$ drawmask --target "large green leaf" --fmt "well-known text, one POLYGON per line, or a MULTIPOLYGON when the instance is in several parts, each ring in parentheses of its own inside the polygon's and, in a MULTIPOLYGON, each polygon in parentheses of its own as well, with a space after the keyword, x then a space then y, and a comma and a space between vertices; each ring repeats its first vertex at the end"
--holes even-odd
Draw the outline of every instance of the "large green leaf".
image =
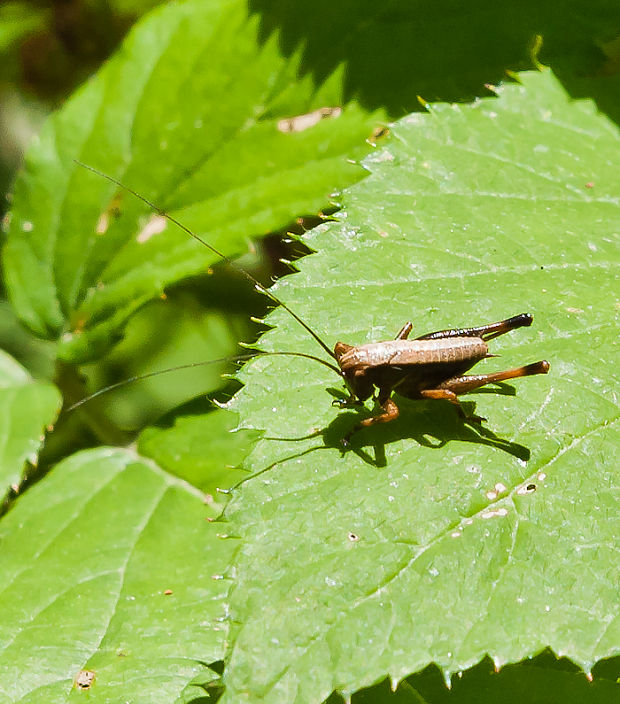
POLYGON ((27 156, 24 170, 16 183, 5 260, 7 282, 17 314, 39 335, 61 340, 60 357, 74 362, 100 355, 128 316, 147 300, 162 293, 164 286, 203 269, 217 259, 211 252, 153 215, 146 205, 73 162, 76 157, 119 178, 206 235, 210 243, 230 254, 243 250, 245 238, 283 227, 300 213, 315 213, 327 204, 330 191, 357 179, 364 173, 344 157, 366 152, 364 141, 377 119, 351 101, 344 105, 341 71, 336 71, 319 86, 298 79, 300 57, 283 58, 275 35, 261 42, 258 22, 242 0, 187 0, 156 9, 129 37, 120 52, 47 123, 27 156), (291 130, 281 119, 338 105, 343 111, 321 121, 302 131, 291 130))
POLYGON ((197 674, 206 674, 204 665, 221 658, 226 630, 224 597, 228 587, 224 575, 235 544, 217 537, 218 527, 204 520, 215 515, 198 490, 162 471, 155 463, 127 450, 101 449, 72 456, 20 499, 0 525, 0 702, 43 702, 50 704, 68 701, 80 681, 85 688, 93 672, 89 701, 157 703, 175 701, 197 674))
POLYGON ((7 354, 0 349, 0 501, 11 486, 17 489, 21 481, 26 463, 36 464, 38 452, 43 441, 45 429, 53 423, 60 409, 61 401, 59 392, 52 384, 33 380, 23 367, 7 354))
MULTIPOLYGON (((228 514, 234 533, 243 537, 231 607, 233 630, 227 668, 225 701, 319 702, 335 688, 346 694, 389 675, 395 681, 435 661, 447 674, 466 669, 488 652, 499 667, 550 646, 588 671, 597 660, 620 652, 620 618, 617 595, 620 518, 618 465, 617 292, 620 139, 616 128, 585 102, 570 102, 550 72, 524 74, 493 97, 468 106, 441 104, 394 124, 392 142, 365 161, 371 176, 346 192, 339 221, 311 232, 307 242, 320 252, 301 261, 300 272, 277 285, 278 294, 332 345, 338 340, 354 344, 392 338, 407 319, 414 322, 414 335, 451 326, 481 324, 529 310, 535 325, 492 342, 492 351, 503 356, 478 367, 489 371, 547 358, 551 364, 550 376, 525 379, 469 397, 489 420, 482 430, 462 423, 447 402, 399 402, 399 420, 359 432, 347 453, 339 441, 361 415, 331 408, 329 388, 341 386, 338 377, 309 361, 278 357, 254 360, 241 375, 246 384, 234 403, 244 427, 265 430, 248 466, 258 475, 241 486, 228 514)), ((280 309, 268 319, 278 328, 265 337, 264 348, 318 352, 315 343, 280 309)))

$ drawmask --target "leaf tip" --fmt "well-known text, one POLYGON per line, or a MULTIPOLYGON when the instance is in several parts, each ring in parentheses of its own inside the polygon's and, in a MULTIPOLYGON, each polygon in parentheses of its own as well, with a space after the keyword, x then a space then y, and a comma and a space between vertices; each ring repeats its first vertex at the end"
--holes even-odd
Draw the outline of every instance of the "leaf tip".
POLYGON ((430 111, 431 107, 429 102, 425 100, 422 96, 418 95, 416 97, 418 102, 425 110, 430 111))
POLYGON ((532 37, 529 48, 529 53, 530 59, 535 69, 539 71, 542 71, 546 69, 546 66, 539 61, 539 57, 543 44, 543 38, 541 34, 536 34, 532 37))

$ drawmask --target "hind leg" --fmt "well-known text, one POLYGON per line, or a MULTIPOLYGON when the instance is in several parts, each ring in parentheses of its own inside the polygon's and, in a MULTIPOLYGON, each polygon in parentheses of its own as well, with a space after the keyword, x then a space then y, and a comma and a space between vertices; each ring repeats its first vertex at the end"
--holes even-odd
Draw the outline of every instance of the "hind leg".
POLYGON ((549 369, 549 363, 545 360, 535 363, 504 371, 489 374, 479 375, 467 375, 459 377, 454 377, 443 382, 438 385, 438 390, 446 390, 456 395, 463 394, 488 384, 503 381, 514 378, 539 374, 546 374, 549 369))
POLYGON ((420 391, 420 397, 429 399, 447 400, 453 404, 462 418, 470 421, 481 422, 484 418, 477 416, 467 416, 460 403, 458 395, 467 393, 490 383, 495 383, 509 379, 538 374, 546 374, 549 369, 548 361, 542 361, 505 371, 482 375, 467 375, 459 377, 454 377, 439 384, 436 389, 427 389, 420 391))
POLYGON ((415 338, 419 340, 434 339, 440 339, 450 337, 479 337, 486 341, 508 332, 519 327, 530 326, 532 322, 532 315, 524 313, 502 321, 471 328, 451 329, 434 332, 415 338))

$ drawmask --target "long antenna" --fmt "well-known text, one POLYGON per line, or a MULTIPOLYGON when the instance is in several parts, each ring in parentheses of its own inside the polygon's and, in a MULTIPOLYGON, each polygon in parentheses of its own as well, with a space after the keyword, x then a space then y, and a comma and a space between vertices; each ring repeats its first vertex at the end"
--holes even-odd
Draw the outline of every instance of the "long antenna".
POLYGON ((109 392, 134 382, 154 377, 176 371, 188 369, 212 364, 241 361, 245 361, 260 356, 288 356, 299 357, 313 360, 336 372, 339 376, 343 376, 341 370, 327 361, 313 355, 299 352, 290 352, 282 351, 266 352, 256 351, 256 352, 210 360, 189 363, 170 368, 155 371, 130 377, 102 388, 72 404, 63 411, 69 413, 96 398, 109 392))
POLYGON ((225 261, 236 270, 240 272, 260 291, 268 296, 276 303, 287 311, 318 343, 331 358, 335 359, 335 355, 317 333, 313 330, 292 310, 288 306, 247 271, 235 264, 233 260, 196 234, 181 222, 148 199, 113 177, 93 167, 75 159, 75 163, 84 168, 113 183, 143 202, 161 216, 166 218, 194 239, 199 242, 225 261))

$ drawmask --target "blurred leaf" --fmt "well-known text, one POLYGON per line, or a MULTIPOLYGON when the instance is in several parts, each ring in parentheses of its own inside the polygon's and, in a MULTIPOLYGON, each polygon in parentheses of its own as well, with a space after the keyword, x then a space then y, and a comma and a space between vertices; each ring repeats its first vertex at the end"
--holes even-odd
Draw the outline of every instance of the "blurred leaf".
POLYGON ((113 704, 128 701, 144 704, 174 701, 207 663, 221 658, 226 628, 223 598, 228 588, 223 575, 235 544, 216 537, 217 526, 204 520, 213 513, 197 490, 162 471, 155 463, 127 450, 101 449, 73 455, 21 498, 0 524, 0 586, 3 596, 0 612, 0 702, 55 702, 71 701, 79 674, 94 673, 88 701, 113 704))
POLYGON ((217 489, 228 489, 248 474, 239 468, 258 436, 257 432, 245 430, 233 432, 237 424, 237 415, 224 409, 215 409, 207 414, 177 418, 173 427, 169 428, 150 427, 143 431, 138 440, 138 448, 142 455, 151 457, 169 472, 184 479, 209 494, 217 495, 217 489))
MULTIPOLYGON (((526 310, 534 314, 534 326, 493 342, 491 350, 504 358, 487 362, 476 371, 507 368, 547 357, 551 373, 469 396, 489 422, 481 430, 462 423, 448 403, 399 400, 400 419, 356 434, 349 452, 342 452, 340 438, 364 415, 332 409, 329 387, 342 384, 324 368, 302 360, 265 356, 245 366, 240 378, 246 383, 233 404, 243 426, 266 431, 246 465, 259 475, 243 484, 227 513, 235 535, 243 536, 230 608, 234 626, 227 663, 225 701, 319 702, 335 688, 347 694, 389 675, 395 682, 435 661, 447 674, 466 669, 489 653, 498 665, 519 660, 549 646, 589 671, 595 661, 620 652, 620 618, 615 575, 619 572, 618 381, 616 269, 618 264, 620 142, 617 129, 585 102, 571 103, 550 72, 521 74, 521 84, 503 86, 499 97, 464 106, 437 104, 394 125, 392 141, 365 161, 371 176, 346 192, 339 222, 315 229, 306 241, 320 253, 301 260, 299 273, 277 284, 278 294, 332 345, 339 339, 351 344, 391 339, 407 319, 414 322, 414 336, 437 329, 495 321, 526 310)), ((279 309, 267 321, 277 327, 264 338, 264 348, 317 352, 316 344, 279 309)))
POLYGON ((85 365, 83 369, 89 377, 88 391, 93 392, 109 384, 132 377, 155 373, 154 377, 143 379, 93 400, 91 407, 97 406, 121 428, 135 430, 155 421, 163 414, 189 399, 215 390, 223 386, 222 374, 235 371, 231 363, 210 364, 212 361, 239 353, 238 340, 248 338, 252 329, 246 316, 230 309, 204 308, 192 296, 179 292, 175 292, 163 301, 153 301, 133 316, 127 327, 127 334, 123 341, 93 369, 85 365), (175 366, 197 363, 195 368, 174 371, 175 366), (158 376, 157 371, 171 370, 158 376))
POLYGON ((140 15, 150 10, 157 5, 162 4, 163 0, 110 0, 109 4, 113 7, 115 12, 125 14, 140 15))
POLYGON ((343 106, 341 69, 313 88, 298 78, 300 56, 283 58, 276 36, 261 44, 257 18, 249 15, 243 0, 189 0, 157 8, 132 32, 117 55, 47 123, 26 157, 25 168, 16 183, 5 257, 5 272, 12 301, 20 317, 40 336, 60 339, 59 355, 66 361, 83 361, 102 355, 130 314, 175 281, 203 270, 218 258, 125 191, 75 164, 76 157, 117 177, 205 236, 209 243, 231 255, 244 249, 246 238, 282 228, 299 214, 316 213, 328 204, 332 190, 361 178, 363 170, 346 160, 366 152, 364 141, 378 120, 351 101, 343 106), (338 108, 303 131, 292 131, 283 119, 325 108, 338 108))
POLYGON ((55 355, 55 348, 54 344, 40 339, 29 333, 19 322, 9 303, 5 300, 0 300, 0 348, 11 355, 33 375, 37 378, 51 379, 54 375, 55 355))
POLYGON ((8 51, 14 44, 27 35, 44 28, 49 16, 49 11, 31 2, 5 2, 0 8, 0 53, 8 51))
POLYGON ((43 442, 45 429, 53 423, 60 409, 61 403, 60 395, 56 387, 49 383, 33 380, 22 366, 0 349, 0 502, 4 497, 11 486, 17 489, 22 479, 26 463, 36 465, 38 452, 43 442))

